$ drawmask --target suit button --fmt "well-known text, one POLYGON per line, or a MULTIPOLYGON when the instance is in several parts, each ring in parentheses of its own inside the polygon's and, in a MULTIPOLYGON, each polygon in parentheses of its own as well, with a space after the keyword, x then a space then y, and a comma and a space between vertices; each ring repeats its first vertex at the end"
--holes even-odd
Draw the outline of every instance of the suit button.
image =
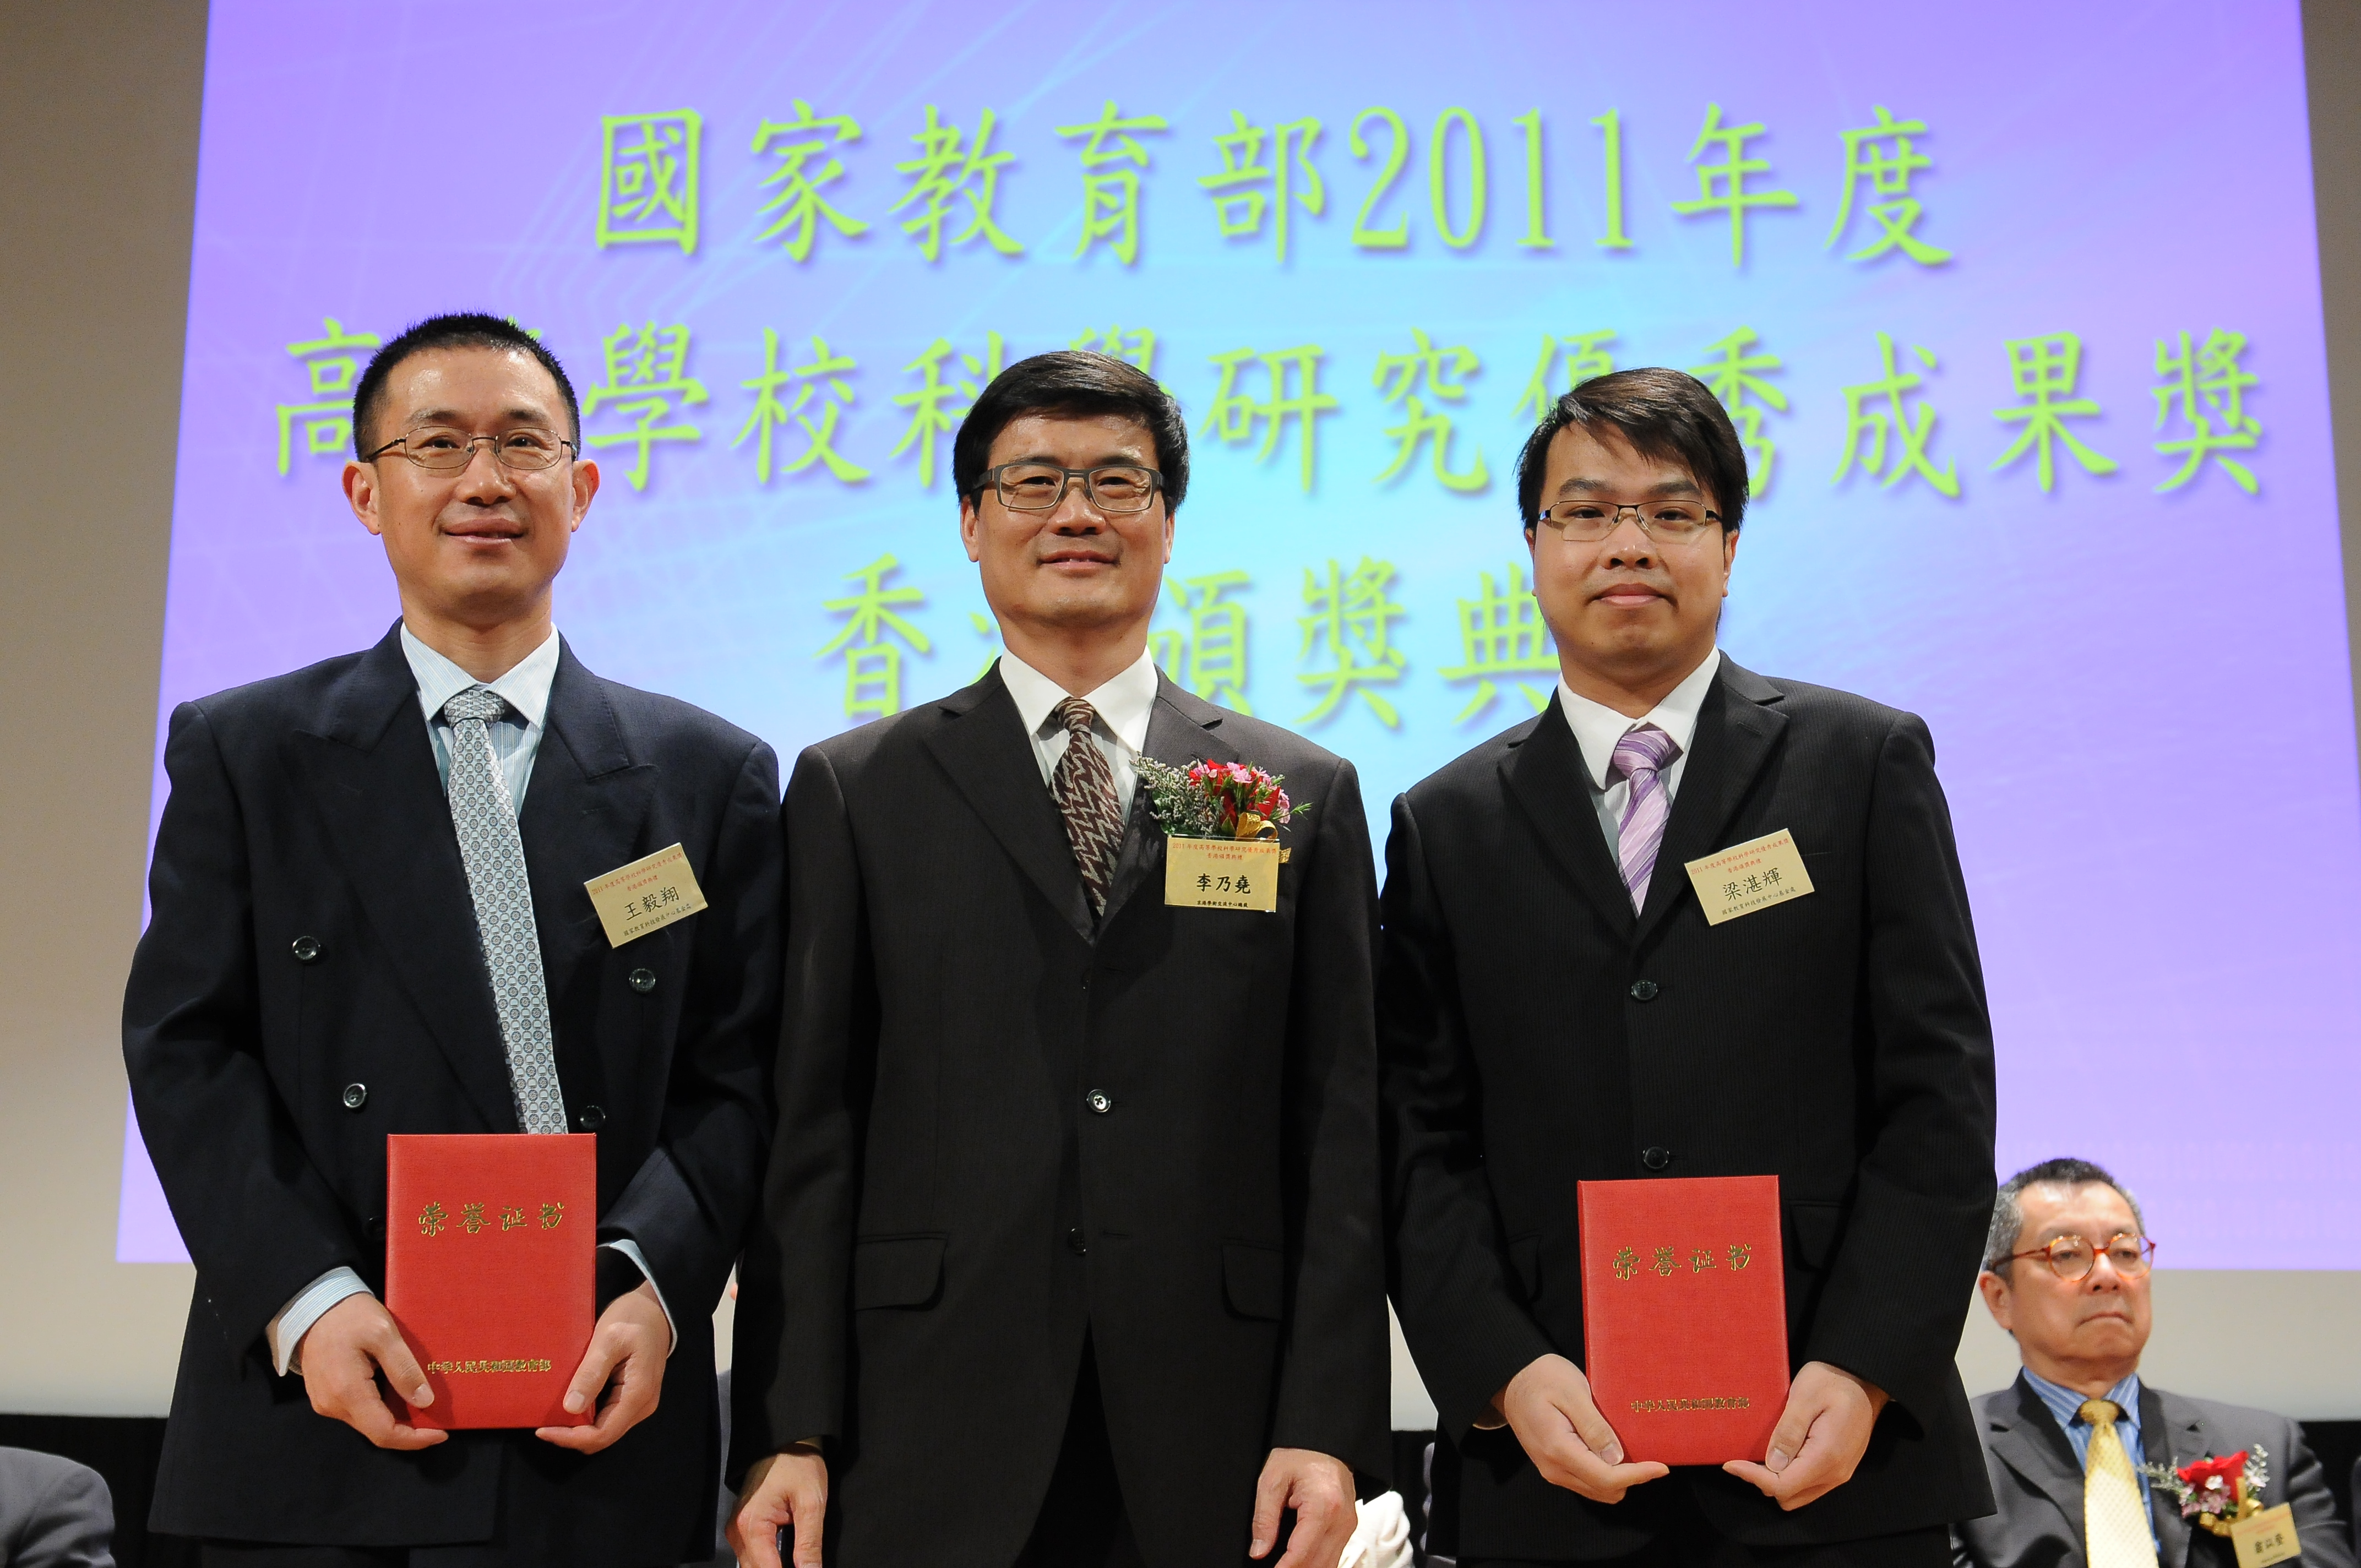
POLYGON ((368 1094, 368 1087, 363 1083, 356 1081, 344 1086, 341 1095, 341 1102, 347 1110, 357 1112, 365 1106, 368 1094))
POLYGON ((1077 1255, 1087 1255, 1088 1248, 1084 1234, 1081 1228, 1076 1227, 1068 1229, 1065 1238, 1068 1245, 1077 1255))
POLYGON ((323 953, 323 946, 317 938, 309 935, 302 935, 295 938, 291 944, 291 954, 298 963, 309 964, 314 962, 323 953))
POLYGON ((1085 1102, 1093 1113, 1104 1115, 1111 1112, 1115 1102, 1105 1092, 1093 1090, 1085 1096, 1085 1102))
POLYGON ((1637 1002, 1645 1003, 1653 1001, 1659 993, 1660 988, 1653 980, 1642 979, 1633 982, 1629 988, 1629 995, 1637 1002))
POLYGON ((365 1223, 365 1233, 372 1242, 382 1242, 385 1237, 385 1225, 381 1217, 371 1216, 365 1223))
POLYGON ((653 970, 645 968, 636 968, 628 975, 628 982, 634 991, 643 994, 653 992, 658 979, 653 970))
POLYGON ((1642 1152, 1642 1161, 1644 1167, 1651 1171, 1661 1171, 1669 1167, 1674 1158, 1673 1151, 1660 1146, 1651 1146, 1642 1152))
POLYGON ((600 1105, 590 1104, 583 1107, 577 1116, 577 1124, 584 1131, 596 1132, 602 1128, 607 1121, 607 1114, 600 1105))

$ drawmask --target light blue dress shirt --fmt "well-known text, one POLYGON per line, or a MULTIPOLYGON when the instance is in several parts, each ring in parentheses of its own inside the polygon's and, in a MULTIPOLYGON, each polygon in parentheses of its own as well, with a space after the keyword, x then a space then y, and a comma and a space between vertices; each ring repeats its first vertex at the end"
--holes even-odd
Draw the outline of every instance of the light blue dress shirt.
POLYGON ((403 650, 418 685, 421 707, 427 723, 440 780, 447 790, 451 753, 451 725, 442 713, 443 706, 457 694, 482 684, 507 702, 511 712, 488 723, 487 730, 514 810, 520 814, 544 729, 546 714, 562 644, 555 629, 542 645, 497 679, 484 684, 414 636, 405 624, 400 632, 403 650))
MULTIPOLYGON (((413 674, 441 783, 447 789, 451 753, 451 725, 442 713, 443 706, 460 692, 482 684, 504 699, 511 712, 488 723, 488 732, 513 811, 520 816, 545 722, 562 642, 554 628, 545 641, 499 678, 485 684, 414 636, 405 623, 400 630, 401 644, 413 674)), ((295 1353, 305 1332, 329 1309, 351 1295, 368 1293, 368 1287, 352 1268, 340 1266, 321 1276, 289 1301, 266 1327, 266 1338, 280 1375, 300 1370, 295 1353)), ((653 1284, 647 1261, 635 1241, 622 1239, 604 1245, 625 1255, 653 1284)), ((657 1298, 671 1325, 672 1314, 656 1286, 657 1298)))
MULTIPOLYGON (((2136 1372, 2117 1382, 2103 1397, 2117 1406, 2120 1412, 2114 1427, 2139 1482, 2142 1503, 2154 1536, 2155 1523, 2149 1478, 2146 1471, 2140 1423, 2140 1382, 2136 1372)), ((2079 1413, 2089 1396, 2047 1380, 2026 1368, 2023 1376, 2064 1431, 2077 1459, 2087 1472, 2089 1446, 2093 1429, 2079 1413)))

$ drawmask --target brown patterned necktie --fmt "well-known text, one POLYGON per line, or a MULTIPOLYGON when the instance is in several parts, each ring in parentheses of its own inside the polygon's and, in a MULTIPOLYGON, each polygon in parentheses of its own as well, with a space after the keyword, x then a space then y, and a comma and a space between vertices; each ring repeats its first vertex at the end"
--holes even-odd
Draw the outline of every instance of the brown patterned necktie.
POLYGON ((1094 914, 1102 915, 1120 851, 1123 828, 1110 763, 1093 738, 1093 708, 1080 697, 1067 697, 1054 710, 1068 733, 1068 743, 1051 775, 1051 791, 1060 810, 1094 914))

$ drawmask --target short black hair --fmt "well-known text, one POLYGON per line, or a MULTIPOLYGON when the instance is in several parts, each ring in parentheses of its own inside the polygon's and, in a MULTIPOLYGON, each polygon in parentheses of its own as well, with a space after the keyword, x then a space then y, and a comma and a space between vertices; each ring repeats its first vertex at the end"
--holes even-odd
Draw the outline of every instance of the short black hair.
POLYGON ((1682 370, 1641 367, 1587 378, 1558 400, 1525 443, 1518 462, 1518 499, 1523 527, 1529 532, 1538 526, 1549 446, 1559 431, 1577 424, 1595 433, 1612 431, 1643 456, 1684 465, 1710 494, 1725 532, 1735 534, 1742 525, 1749 484, 1743 446, 1725 409, 1702 381, 1682 370))
POLYGON ((1153 438, 1168 515, 1177 510, 1185 495, 1189 475, 1188 430, 1177 400, 1143 370, 1126 361, 1089 350, 1063 349, 1030 356, 1005 368, 975 400, 954 436, 951 477, 962 500, 981 488, 992 444, 1009 423, 1027 415, 1055 414, 1083 417, 1112 414, 1136 419, 1147 427, 1153 438))
POLYGON ((1982 1267, 2005 1279, 2024 1229, 2020 1196, 2028 1187, 2052 1183, 2072 1186, 2105 1184, 2124 1198, 2144 1233, 2145 1221, 2136 1197, 2103 1167, 2087 1160, 2069 1157, 2048 1159, 2020 1170, 1999 1188, 1995 1198, 1982 1267))
POLYGON ((356 456, 365 456, 372 444, 368 433, 386 398, 386 383, 393 370, 408 358, 429 351, 455 348, 476 348, 525 353, 536 360, 552 377, 564 400, 572 438, 579 443, 580 415, 576 391, 557 357, 536 338, 509 319, 479 312, 442 313, 412 324, 373 354, 357 384, 354 399, 352 426, 356 456))

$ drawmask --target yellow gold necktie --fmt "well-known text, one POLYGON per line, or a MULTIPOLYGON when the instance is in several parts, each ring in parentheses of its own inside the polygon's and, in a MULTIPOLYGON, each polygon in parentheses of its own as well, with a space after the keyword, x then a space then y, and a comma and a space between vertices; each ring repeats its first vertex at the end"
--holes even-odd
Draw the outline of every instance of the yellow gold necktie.
POLYGON ((2090 1568, 2158 1568, 2158 1557, 2136 1476, 2114 1425, 2121 1411, 2111 1400, 2091 1399, 2081 1405, 2079 1413, 2092 1428, 2087 1452, 2084 1509, 2086 1559, 2090 1568))

